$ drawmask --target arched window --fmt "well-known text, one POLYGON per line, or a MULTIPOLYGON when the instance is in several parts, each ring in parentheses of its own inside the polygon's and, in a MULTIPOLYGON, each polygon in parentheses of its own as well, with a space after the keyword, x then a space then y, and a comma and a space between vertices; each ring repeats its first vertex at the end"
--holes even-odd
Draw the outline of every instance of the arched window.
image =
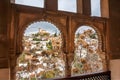
POLYGON ((28 26, 28 27, 25 31, 23 38, 23 45, 24 49, 22 53, 18 59, 17 62, 17 67, 16 65, 17 70, 16 75, 16 79, 20 80, 24 79, 28 79, 32 80, 35 79, 37 80, 37 78, 42 79, 53 78, 64 77, 65 73, 64 69, 65 65, 63 57, 64 57, 61 47, 62 47, 62 42, 61 33, 58 28, 54 25, 48 22, 42 21, 38 22, 36 22, 28 26))
POLYGON ((98 34, 95 29, 89 26, 80 26, 77 30, 75 34, 75 39, 74 41, 75 45, 75 49, 74 60, 72 64, 72 76, 83 74, 93 73, 98 72, 100 72, 104 70, 105 60, 105 54, 103 53, 102 52, 100 48, 100 44, 99 46, 100 41, 98 40, 100 40, 98 34))
POLYGON ((30 6, 36 7, 40 7, 43 8, 44 6, 44 0, 15 0, 15 3, 18 4, 30 6))
POLYGON ((71 1, 67 0, 58 0, 58 10, 61 10, 71 12, 76 12, 77 10, 77 1, 75 0, 69 0, 71 1))

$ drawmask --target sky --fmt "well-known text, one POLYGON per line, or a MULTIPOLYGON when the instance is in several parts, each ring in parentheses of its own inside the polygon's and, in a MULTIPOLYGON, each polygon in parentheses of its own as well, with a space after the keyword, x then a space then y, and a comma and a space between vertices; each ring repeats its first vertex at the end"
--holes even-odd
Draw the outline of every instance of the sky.
POLYGON ((80 34, 89 29, 93 31, 94 33, 95 31, 92 27, 88 26, 82 26, 78 28, 75 34, 81 33, 80 34))
MULTIPOLYGON (((44 22, 36 22, 38 23, 31 24, 26 30, 26 34, 30 34, 32 32, 38 32, 38 29, 41 28, 50 32, 50 33, 54 33, 56 30, 59 34, 59 30, 52 24, 44 22)), ((61 10, 71 12, 76 12, 77 8, 76 10, 76 0, 58 0, 58 10, 61 10)), ((15 0, 15 3, 18 4, 26 5, 30 6, 39 7, 43 8, 44 6, 44 0, 15 0)), ((91 16, 100 16, 100 7, 99 3, 100 5, 100 0, 91 0, 91 12, 92 12, 91 16)))
POLYGON ((32 6, 38 7, 42 7, 43 9, 44 3, 43 5, 44 1, 45 0, 15 0, 15 3, 20 4, 32 6))
POLYGON ((58 0, 58 10, 63 10, 64 11, 65 10, 71 12, 76 12, 77 8, 76 10, 76 0, 58 0))
POLYGON ((91 9, 92 13, 91 16, 100 16, 101 15, 100 12, 100 0, 91 0, 91 9))
POLYGON ((59 30, 55 25, 48 22, 42 21, 33 23, 30 25, 29 26, 25 31, 25 34, 23 35, 28 35, 31 34, 36 33, 40 30, 39 29, 45 30, 50 33, 52 34, 56 33, 59 34, 61 32, 59 30))

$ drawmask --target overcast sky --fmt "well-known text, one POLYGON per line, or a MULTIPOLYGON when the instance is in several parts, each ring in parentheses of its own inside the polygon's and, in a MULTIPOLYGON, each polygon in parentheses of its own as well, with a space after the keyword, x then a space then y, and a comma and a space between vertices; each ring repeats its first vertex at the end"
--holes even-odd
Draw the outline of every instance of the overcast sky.
POLYGON ((88 26, 82 26, 78 28, 75 34, 81 33, 80 34, 89 29, 93 31, 94 33, 95 31, 92 27, 88 26))
POLYGON ((33 33, 37 33, 39 30, 40 29, 45 30, 52 34, 56 33, 59 34, 61 32, 59 30, 55 25, 48 22, 42 21, 33 23, 30 25, 28 27, 25 31, 25 35, 28 35, 33 33))
POLYGON ((43 7, 44 6, 43 2, 44 4, 44 0, 15 0, 15 3, 20 4, 32 6, 39 7, 43 7))

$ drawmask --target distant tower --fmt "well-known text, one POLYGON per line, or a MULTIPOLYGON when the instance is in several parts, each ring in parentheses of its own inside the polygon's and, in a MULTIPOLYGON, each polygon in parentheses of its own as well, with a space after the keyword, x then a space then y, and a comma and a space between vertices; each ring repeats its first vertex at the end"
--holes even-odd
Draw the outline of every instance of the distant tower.
POLYGON ((41 33, 41 28, 39 28, 39 33, 41 33))

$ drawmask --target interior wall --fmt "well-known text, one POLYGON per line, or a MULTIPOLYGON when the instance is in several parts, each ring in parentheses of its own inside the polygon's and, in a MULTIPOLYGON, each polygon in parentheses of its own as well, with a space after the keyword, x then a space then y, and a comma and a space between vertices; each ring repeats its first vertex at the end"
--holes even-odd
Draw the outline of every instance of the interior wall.
POLYGON ((112 56, 111 55, 112 59, 120 59, 120 0, 109 0, 109 4, 110 16, 110 32, 109 30, 110 34, 110 48, 112 56))
POLYGON ((110 32, 109 30, 110 34, 110 44, 111 56, 112 60, 110 62, 111 78, 113 80, 119 80, 120 78, 120 7, 119 9, 120 5, 120 0, 109 0, 109 5, 110 19, 110 32))
POLYGON ((0 69, 0 80, 9 80, 9 69, 7 68, 5 69, 0 69))
POLYGON ((111 80, 119 80, 120 78, 120 69, 119 71, 120 67, 120 64, 117 63, 120 63, 120 59, 116 59, 118 60, 111 60, 110 63, 111 76, 111 80))
POLYGON ((8 52, 7 54, 8 50, 7 52, 8 48, 8 44, 7 37, 7 33, 8 19, 9 19, 8 14, 11 14, 7 12, 9 11, 8 8, 9 4, 9 0, 0 0, 0 64, 3 64, 1 65, 0 66, 0 68, 7 68, 8 67, 8 52), (7 64, 5 64, 6 62, 7 64))

